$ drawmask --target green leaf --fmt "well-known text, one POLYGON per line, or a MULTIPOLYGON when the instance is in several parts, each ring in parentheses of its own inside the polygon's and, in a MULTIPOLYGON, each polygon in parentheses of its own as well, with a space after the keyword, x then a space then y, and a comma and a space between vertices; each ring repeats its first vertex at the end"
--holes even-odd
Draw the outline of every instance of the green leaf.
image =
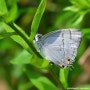
POLYGON ((14 32, 10 32, 12 33, 5 32, 7 33, 0 33, 0 39, 6 38, 7 37, 11 37, 12 35, 16 35, 16 33, 14 32))
MULTIPOLYGON (((26 34, 24 33, 26 32, 22 32, 24 31, 20 29, 22 28, 18 27, 15 23, 14 25, 17 29, 18 30, 20 31, 16 31, 19 35, 19 33, 24 36, 20 37, 22 36, 16 35, 11 36, 12 39, 18 43, 25 49, 30 53, 34 55, 33 56, 30 62, 31 64, 39 68, 44 68, 48 66, 49 62, 45 60, 44 61, 41 57, 40 59, 36 54, 37 52, 35 49, 33 54, 32 52, 33 52, 31 48, 29 47, 31 46, 27 46, 29 45, 25 42, 27 41, 24 41, 27 40, 28 40, 28 38, 26 34), (25 40, 24 40, 22 37, 26 37, 25 38, 25 40), (37 62, 38 60, 38 64, 37 62)), ((4 23, 3 22, 4 27, 7 32, 12 32, 16 30, 13 29, 8 25, 4 23)))
POLYGON ((25 66, 21 64, 14 64, 12 70, 12 75, 17 79, 18 79, 22 76, 23 72, 23 70, 25 66), (18 72, 18 73, 17 74, 17 72, 18 72))
MULTIPOLYGON (((80 58, 86 50, 88 46, 89 45, 85 43, 88 43, 87 37, 86 39, 85 36, 82 36, 82 39, 79 47, 77 53, 76 59, 79 60, 80 58)), ((83 32, 82 34, 84 35, 83 32)))
POLYGON ((7 39, 3 39, 5 40, 0 40, 0 51, 4 51, 10 49, 12 47, 14 47, 12 46, 16 43, 11 41, 13 40, 7 39))
POLYGON ((40 22, 40 21, 45 10, 46 5, 46 1, 48 0, 41 0, 40 4, 37 10, 33 20, 32 22, 31 29, 30 40, 31 42, 34 38, 37 32, 40 22))
MULTIPOLYGON (((14 41, 18 43, 25 49, 31 53, 32 53, 29 47, 25 41, 18 35, 14 35, 10 37, 14 40, 14 41)), ((8 25, 5 23, 3 23, 3 26, 7 32, 14 32, 14 29, 13 29, 8 25)))
POLYGON ((31 53, 36 55, 41 58, 43 57, 36 51, 36 50, 33 44, 29 39, 29 38, 25 32, 24 33, 24 29, 23 31, 19 26, 14 23, 13 26, 11 23, 10 25, 13 29, 14 27, 14 30, 23 38, 21 39, 25 39, 24 40, 27 44, 29 47, 29 49, 31 53))
POLYGON ((4 23, 0 22, 0 32, 1 34, 4 30, 3 24, 4 23))
POLYGON ((31 60, 32 65, 33 65, 39 68, 44 68, 48 67, 49 63, 50 62, 44 59, 42 59, 38 57, 35 55, 34 54, 31 60))
POLYGON ((18 90, 28 90, 33 87, 32 83, 30 82, 27 83, 25 82, 21 83, 20 84, 18 90))
POLYGON ((64 8, 64 11, 67 11, 78 12, 80 9, 73 5, 71 6, 67 6, 69 7, 64 8))
POLYGON ((24 49, 21 53, 11 60, 11 63, 14 64, 31 64, 35 66, 36 67, 40 68, 44 68, 48 66, 49 62, 47 60, 43 60, 39 58, 35 55, 30 54, 30 53, 25 50, 24 49))
POLYGON ((0 16, 6 15, 8 12, 6 5, 5 0, 0 0, 0 16))
POLYGON ((20 54, 11 60, 11 63, 14 64, 30 64, 30 59, 31 61, 32 55, 30 53, 25 50, 23 50, 20 54))
POLYGON ((13 58, 11 61, 12 64, 31 64, 38 68, 44 68, 48 66, 49 64, 50 63, 46 60, 38 58, 36 55, 33 55, 28 52, 25 50, 23 50, 20 54, 13 58))
POLYGON ((75 14, 71 12, 67 12, 65 11, 63 12, 57 17, 55 22, 54 25, 56 28, 66 27, 66 25, 70 19, 71 17, 71 16, 75 15, 75 14), (67 22, 66 23, 66 21, 67 21, 67 22))
POLYGON ((90 39, 90 28, 86 28, 82 29, 83 38, 84 37, 85 37, 89 39, 90 39))
POLYGON ((15 31, 18 32, 19 31, 21 33, 29 40, 29 39, 28 35, 24 32, 25 31, 21 29, 17 24, 13 23, 13 27, 14 25, 13 29, 14 27, 17 28, 18 31, 15 31))
POLYGON ((69 26, 76 27, 79 25, 80 27, 80 24, 82 21, 86 13, 87 12, 81 12, 79 13, 78 11, 78 14, 76 13, 73 19, 71 19, 67 25, 67 26, 71 27, 69 26))
POLYGON ((8 22, 14 21, 16 18, 18 14, 17 11, 17 4, 16 0, 13 0, 11 6, 11 7, 6 17, 5 16, 5 21, 8 22))
POLYGON ((77 12, 79 13, 75 12, 69 11, 65 11, 61 13, 57 18, 55 22, 54 26, 59 28, 59 29, 63 27, 66 28, 71 28, 80 27, 81 23, 81 20, 82 22, 84 15, 87 13, 85 12, 77 12))
POLYGON ((90 10, 90 1, 88 0, 71 0, 69 1, 73 4, 78 8, 84 9, 88 9, 89 8, 90 10))
POLYGON ((59 77, 61 82, 66 90, 67 86, 68 88, 68 82, 67 82, 69 70, 71 68, 67 68, 65 69, 60 69, 59 77))
POLYGON ((39 90, 57 90, 57 87, 47 78, 41 75, 31 71, 32 70, 25 70, 25 72, 29 79, 35 87, 39 90))

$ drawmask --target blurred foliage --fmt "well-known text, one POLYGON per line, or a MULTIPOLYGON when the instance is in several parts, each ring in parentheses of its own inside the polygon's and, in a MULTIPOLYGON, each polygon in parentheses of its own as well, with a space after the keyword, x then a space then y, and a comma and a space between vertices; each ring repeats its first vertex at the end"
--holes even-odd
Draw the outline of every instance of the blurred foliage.
POLYGON ((0 0, 0 87, 2 87, 2 90, 6 87, 6 90, 51 90, 49 89, 56 90, 63 90, 72 88, 76 88, 76 90, 85 89, 90 89, 90 78, 85 82, 79 86, 78 79, 85 71, 82 66, 79 65, 78 62, 81 57, 89 46, 90 44, 90 22, 89 24, 90 18, 90 0, 0 0), (61 69, 55 65, 50 65, 48 61, 43 58, 42 57, 36 50, 33 44, 33 39, 37 32, 40 33, 45 34, 54 30, 61 29, 63 28, 75 28, 80 29, 83 35, 81 43, 78 49, 78 53, 75 59, 76 59, 73 65, 74 68, 71 71, 70 68, 62 69, 61 69), (2 83, 5 82, 7 83, 2 83))

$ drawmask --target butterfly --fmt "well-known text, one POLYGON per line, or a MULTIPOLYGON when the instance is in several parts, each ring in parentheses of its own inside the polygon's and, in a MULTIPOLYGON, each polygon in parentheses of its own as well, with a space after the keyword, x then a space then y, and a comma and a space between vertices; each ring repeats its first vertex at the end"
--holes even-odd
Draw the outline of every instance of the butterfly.
POLYGON ((80 30, 76 29, 63 29, 59 30, 56 30, 48 33, 44 35, 40 34, 36 34, 34 42, 36 46, 38 52, 41 52, 45 58, 46 59, 62 68, 65 68, 72 65, 75 60, 75 58, 77 54, 77 50, 79 46, 82 36, 82 34, 80 30))

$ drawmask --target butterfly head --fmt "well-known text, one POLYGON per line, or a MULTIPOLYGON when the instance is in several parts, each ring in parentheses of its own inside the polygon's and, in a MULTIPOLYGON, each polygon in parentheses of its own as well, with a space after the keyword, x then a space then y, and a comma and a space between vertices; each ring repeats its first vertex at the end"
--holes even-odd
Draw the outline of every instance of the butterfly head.
POLYGON ((40 40, 40 39, 42 36, 42 34, 36 34, 35 39, 34 38, 33 42, 36 46, 38 52, 42 51, 41 50, 42 45, 39 40, 40 40))
POLYGON ((38 40, 39 42, 39 40, 42 36, 42 34, 36 34, 35 39, 34 38, 33 43, 36 43, 38 40))
POLYGON ((42 36, 42 34, 36 34, 35 39, 35 41, 38 41, 42 36))

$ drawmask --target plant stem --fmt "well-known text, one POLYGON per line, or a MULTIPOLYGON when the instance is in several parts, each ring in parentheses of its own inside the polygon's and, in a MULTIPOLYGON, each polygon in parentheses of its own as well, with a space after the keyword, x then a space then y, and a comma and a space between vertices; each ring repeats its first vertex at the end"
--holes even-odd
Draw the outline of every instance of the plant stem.
POLYGON ((14 23, 9 23, 8 25, 15 30, 15 32, 23 38, 28 45, 32 50, 32 53, 36 55, 40 58, 42 58, 42 57, 36 50, 32 43, 32 41, 31 43, 26 35, 25 35, 18 29, 12 24, 14 23))

